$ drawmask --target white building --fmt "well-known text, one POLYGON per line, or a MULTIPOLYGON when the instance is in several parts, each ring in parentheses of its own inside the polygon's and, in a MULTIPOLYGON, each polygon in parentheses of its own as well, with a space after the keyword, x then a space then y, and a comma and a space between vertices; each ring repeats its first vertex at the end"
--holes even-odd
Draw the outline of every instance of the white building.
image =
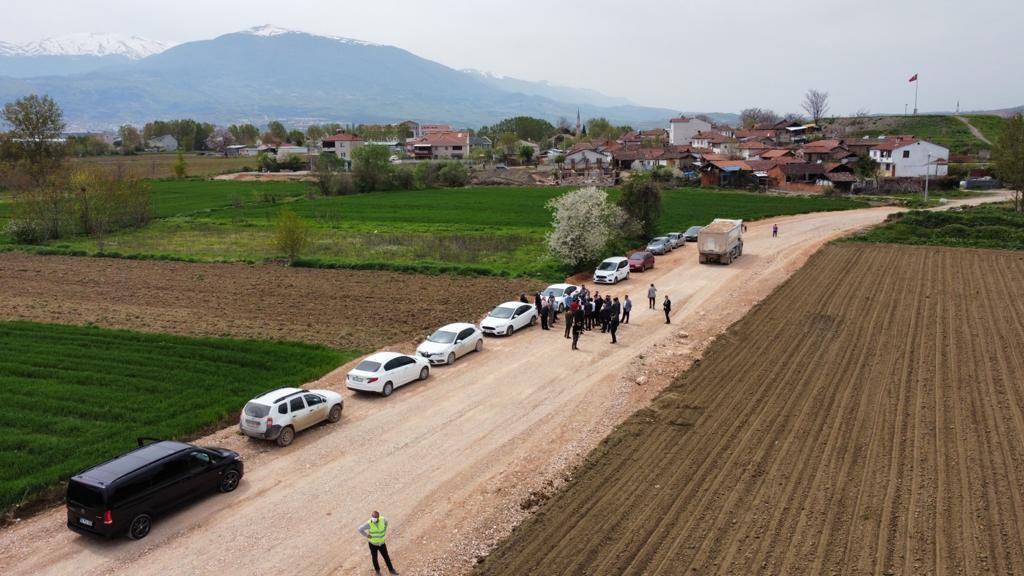
POLYGON ((949 149, 923 140, 910 137, 893 137, 884 139, 870 150, 870 157, 879 164, 879 174, 886 177, 922 177, 928 174, 932 176, 946 176, 948 172, 949 149))
POLYGON ((322 138, 320 144, 322 152, 335 154, 339 159, 351 161, 352 157, 352 152, 357 148, 365 144, 364 139, 357 135, 343 131, 338 131, 336 134, 322 138))
POLYGON ((691 139, 699 132, 706 132, 712 129, 711 124, 705 121, 697 119, 682 117, 670 119, 669 136, 669 145, 686 145, 691 143, 691 139))
POLYGON ((166 134, 152 139, 147 142, 147 147, 150 149, 162 152, 172 152, 177 151, 179 144, 176 138, 170 134, 166 134))

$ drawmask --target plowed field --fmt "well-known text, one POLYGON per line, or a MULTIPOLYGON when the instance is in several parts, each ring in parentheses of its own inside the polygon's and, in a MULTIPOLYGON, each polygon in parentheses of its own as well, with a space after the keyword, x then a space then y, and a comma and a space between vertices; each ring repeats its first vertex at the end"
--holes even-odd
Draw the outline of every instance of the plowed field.
POLYGON ((826 247, 792 278, 717 341, 700 363, 617 429, 590 456, 571 481, 476 568, 479 575, 581 574, 1024 574, 1024 318, 1024 255, 1017 252, 849 244, 826 247))

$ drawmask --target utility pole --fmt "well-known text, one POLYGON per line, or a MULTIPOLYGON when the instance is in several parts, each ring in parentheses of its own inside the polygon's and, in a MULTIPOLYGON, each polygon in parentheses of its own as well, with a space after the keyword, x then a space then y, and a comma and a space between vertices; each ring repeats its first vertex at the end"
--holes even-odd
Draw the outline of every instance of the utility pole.
POLYGON ((906 118, 908 111, 908 105, 906 102, 905 105, 904 115, 906 118))

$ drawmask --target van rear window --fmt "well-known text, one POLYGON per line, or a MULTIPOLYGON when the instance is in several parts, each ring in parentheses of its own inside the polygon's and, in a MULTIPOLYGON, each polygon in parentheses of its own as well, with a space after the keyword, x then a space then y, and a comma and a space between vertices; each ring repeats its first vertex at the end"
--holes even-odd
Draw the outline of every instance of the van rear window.
POLYGON ((254 402, 248 402, 244 408, 244 413, 248 416, 255 418, 264 418, 270 413, 270 406, 254 402))
POLYGON ((68 500, 86 508, 103 508, 103 496, 98 488, 77 482, 71 481, 68 486, 67 495, 68 500))

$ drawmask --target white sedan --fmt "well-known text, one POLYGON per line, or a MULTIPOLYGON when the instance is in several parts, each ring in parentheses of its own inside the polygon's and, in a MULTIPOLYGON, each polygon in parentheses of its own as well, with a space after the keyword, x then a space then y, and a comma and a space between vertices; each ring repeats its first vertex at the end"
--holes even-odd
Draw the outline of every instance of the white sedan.
POLYGON ((483 340, 482 333, 475 325, 467 323, 453 323, 440 328, 417 347, 417 354, 432 364, 452 364, 457 358, 474 351, 478 352, 483 349, 483 340))
POLYGON ((484 334, 509 336, 515 331, 535 324, 537 320, 537 312, 533 305, 515 301, 511 301, 502 304, 493 309, 481 322, 480 326, 484 334))
POLYGON ((574 284, 559 283, 548 286, 542 293, 545 298, 553 296, 560 312, 565 310, 565 296, 571 296, 580 288, 574 284))
POLYGON ((348 373, 346 382, 347 388, 358 391, 373 392, 388 396, 398 387, 414 381, 426 379, 430 373, 429 362, 423 358, 392 352, 378 352, 367 357, 348 373))

